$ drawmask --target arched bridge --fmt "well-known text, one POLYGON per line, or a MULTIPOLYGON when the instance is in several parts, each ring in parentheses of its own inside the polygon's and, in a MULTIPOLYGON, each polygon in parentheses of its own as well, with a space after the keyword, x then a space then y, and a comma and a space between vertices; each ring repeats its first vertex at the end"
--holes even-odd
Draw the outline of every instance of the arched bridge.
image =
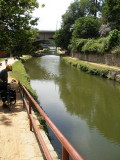
POLYGON ((53 40, 53 36, 55 33, 55 31, 45 30, 41 31, 40 32, 38 38, 38 40, 42 40, 45 41, 49 40, 53 40))
POLYGON ((37 35, 37 39, 33 42, 33 45, 39 45, 37 44, 41 43, 43 47, 44 48, 52 46, 55 46, 54 41, 53 35, 55 34, 55 31, 45 30, 41 31, 40 30, 38 37, 37 35))

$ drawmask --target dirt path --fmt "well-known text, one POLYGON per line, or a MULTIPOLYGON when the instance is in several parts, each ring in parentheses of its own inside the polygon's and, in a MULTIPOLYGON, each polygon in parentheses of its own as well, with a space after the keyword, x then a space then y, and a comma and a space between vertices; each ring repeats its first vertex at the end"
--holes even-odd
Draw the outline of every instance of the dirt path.
MULTIPOLYGON (((19 92, 18 91, 18 86, 17 82, 13 84, 17 92, 17 101, 11 111, 10 112, 8 108, 4 108, 2 107, 2 103, 0 100, 0 160, 44 160, 43 156, 36 139, 34 132, 31 132, 29 129, 29 122, 26 110, 27 109, 23 108, 23 103, 19 92)), ((48 138, 43 131, 44 130, 39 131, 42 133, 50 152, 54 160, 58 160, 58 159, 57 155, 49 141, 48 138)), ((99 64, 95 63, 87 62, 83 61, 86 63, 89 63, 93 65, 110 68, 118 70, 120 70, 120 67, 117 67, 99 64)), ((17 60, 15 60, 12 58, 8 60, 8 64, 12 64, 17 60)), ((2 66, 0 66, 0 70, 4 69, 5 67, 5 62, 2 62, 2 66)), ((10 83, 11 79, 9 76, 9 81, 10 83)))
MULTIPOLYGON (((16 90, 17 98, 16 104, 13 107, 10 112, 9 108, 3 108, 2 106, 2 102, 0 99, 0 160, 43 160, 45 159, 43 156, 41 149, 38 144, 37 140, 33 131, 31 133, 29 126, 29 121, 27 113, 25 108, 23 108, 23 102, 19 91, 18 82, 15 80, 17 82, 11 83, 11 87, 15 89, 16 90)), ((48 138, 42 126, 42 128, 41 128, 36 116, 35 115, 33 111, 32 114, 36 123, 39 128, 39 130, 53 159, 54 160, 59 160, 58 156, 55 151, 48 138)), ((12 64, 17 60, 15 60, 12 58, 8 60, 8 64, 12 64)), ((5 67, 5 62, 2 62, 2 67, 1 65, 0 70, 4 69, 6 66, 5 67)), ((12 79, 9 75, 9 83, 11 82, 13 78, 12 79)))
POLYGON ((10 112, 8 108, 5 108, 1 107, 2 106, 0 102, 0 106, 0 160, 39 160, 43 160, 42 155, 35 137, 34 132, 30 132, 29 128, 29 124, 28 117, 26 111, 23 107, 23 104, 21 99, 19 93, 17 93, 17 101, 14 107, 10 112))
POLYGON ((111 69, 115 70, 120 71, 120 67, 107 65, 107 64, 93 63, 94 62, 83 61, 77 58, 69 57, 74 60, 79 60, 87 64, 91 64, 91 65, 100 67, 105 68, 111 69))
MULTIPOLYGON (((34 132, 30 132, 29 127, 29 122, 28 117, 26 111, 23 107, 22 99, 21 98, 20 94, 18 91, 18 86, 17 82, 13 84, 17 92, 17 101, 11 111, 10 112, 8 108, 4 108, 3 109, 1 99, 0 102, 0 160, 43 160, 42 154, 40 150, 34 134, 34 132)), ((12 64, 16 61, 12 58, 8 60, 8 64, 12 64)), ((2 67, 1 65, 0 70, 4 69, 5 67, 5 62, 2 62, 2 67)), ((11 79, 9 76, 9 81, 10 83, 11 79)))

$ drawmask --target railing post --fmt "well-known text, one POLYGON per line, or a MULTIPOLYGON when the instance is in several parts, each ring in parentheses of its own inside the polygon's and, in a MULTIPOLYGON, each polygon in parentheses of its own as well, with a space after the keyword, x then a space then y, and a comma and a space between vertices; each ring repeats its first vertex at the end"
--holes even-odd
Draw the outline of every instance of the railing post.
POLYGON ((66 149, 65 149, 63 145, 62 146, 62 160, 69 160, 69 154, 66 149))
POLYGON ((69 142, 59 130, 55 125, 50 119, 47 115, 42 109, 39 105, 33 98, 24 86, 21 85, 24 90, 25 97, 24 98, 24 103, 26 107, 27 111, 28 115, 29 113, 30 125, 30 130, 34 129, 35 132, 37 136, 40 143, 42 143, 44 149, 43 149, 46 156, 47 157, 47 155, 46 155, 47 153, 50 160, 50 154, 46 151, 44 141, 42 142, 40 133, 37 129, 37 127, 34 122, 34 120, 32 116, 32 105, 34 105, 40 114, 44 119, 48 125, 52 130, 53 132, 61 143, 62 143, 62 160, 69 160, 69 156, 70 157, 75 160, 84 160, 81 156, 76 150, 69 142))
POLYGON ((18 82, 19 86, 19 91, 22 98, 23 100, 23 88, 20 83, 21 82, 18 82))
MULTIPOLYGON (((33 113, 31 111, 31 100, 29 98, 29 114, 33 113)), ((32 131, 32 123, 31 119, 29 119, 30 125, 30 131, 32 131)))
POLYGON ((24 96, 25 98, 24 94, 25 96, 24 89, 22 87, 22 92, 23 104, 23 109, 24 107, 24 96))
POLYGON ((21 84, 20 83, 19 81, 19 89, 23 102, 23 109, 24 107, 24 97, 25 93, 23 88, 21 84))

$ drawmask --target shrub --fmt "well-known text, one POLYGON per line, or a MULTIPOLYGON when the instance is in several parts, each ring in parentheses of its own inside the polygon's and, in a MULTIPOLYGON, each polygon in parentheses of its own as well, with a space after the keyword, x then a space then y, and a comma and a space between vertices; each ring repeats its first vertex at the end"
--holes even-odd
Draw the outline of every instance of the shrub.
POLYGON ((113 54, 120 54, 120 45, 118 46, 117 46, 114 48, 113 49, 111 52, 113 54))
POLYGON ((119 35, 119 31, 116 29, 114 30, 112 30, 109 35, 109 48, 110 48, 114 47, 118 45, 120 41, 119 35))
POLYGON ((108 37, 105 37, 97 39, 85 39, 73 38, 71 42, 71 50, 76 52, 87 53, 95 53, 102 54, 106 52, 111 51, 108 53, 112 52, 110 53, 119 54, 120 52, 120 31, 116 30, 112 30, 109 35, 108 37))
POLYGON ((107 37, 103 38, 100 38, 95 42, 101 45, 100 49, 98 45, 98 53, 103 53, 109 50, 109 38, 107 37), (102 48, 101 49, 101 47, 102 47, 102 48))
POLYGON ((93 38, 98 37, 99 33, 100 22, 98 18, 92 17, 81 17, 79 18, 75 21, 75 22, 72 35, 73 35, 73 38, 86 38, 84 39, 89 38, 93 38))
POLYGON ((96 41, 93 39, 89 39, 85 45, 83 46, 81 51, 87 53, 95 53, 97 50, 97 48, 94 42, 96 41))
POLYGON ((72 65, 73 66, 78 67, 76 68, 80 69, 85 72, 89 73, 93 75, 97 75, 102 77, 107 78, 108 72, 109 72, 108 68, 98 67, 95 66, 90 64, 86 64, 86 62, 78 61, 73 60, 68 57, 63 57, 62 59, 66 62, 72 65))
POLYGON ((84 46, 83 46, 81 51, 85 53, 97 53, 102 54, 108 50, 109 49, 109 45, 108 38, 101 38, 97 40, 93 39, 88 39, 84 46))
POLYGON ((81 52, 81 50, 84 45, 87 41, 87 39, 82 39, 76 38, 78 39, 72 39, 71 43, 71 47, 70 47, 72 51, 77 52, 81 52))

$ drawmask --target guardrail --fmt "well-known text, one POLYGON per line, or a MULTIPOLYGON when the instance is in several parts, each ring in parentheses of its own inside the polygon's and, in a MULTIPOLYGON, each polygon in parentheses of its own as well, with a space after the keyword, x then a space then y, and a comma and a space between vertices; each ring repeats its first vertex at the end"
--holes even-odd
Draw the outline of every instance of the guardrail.
POLYGON ((73 160, 85 160, 82 157, 70 143, 60 131, 51 120, 47 115, 42 109, 40 106, 34 99, 27 90, 24 86, 23 87, 19 81, 19 85, 21 90, 20 90, 23 100, 23 102, 26 107, 30 122, 30 131, 32 131, 32 127, 33 128, 35 132, 39 142, 40 143, 43 150, 45 156, 47 160, 52 160, 52 158, 49 152, 49 150, 48 150, 43 138, 42 137, 36 124, 33 118, 31 110, 32 105, 34 105, 37 110, 44 119, 53 132, 61 143, 62 145, 62 160, 69 160, 69 156, 71 156, 73 160))

